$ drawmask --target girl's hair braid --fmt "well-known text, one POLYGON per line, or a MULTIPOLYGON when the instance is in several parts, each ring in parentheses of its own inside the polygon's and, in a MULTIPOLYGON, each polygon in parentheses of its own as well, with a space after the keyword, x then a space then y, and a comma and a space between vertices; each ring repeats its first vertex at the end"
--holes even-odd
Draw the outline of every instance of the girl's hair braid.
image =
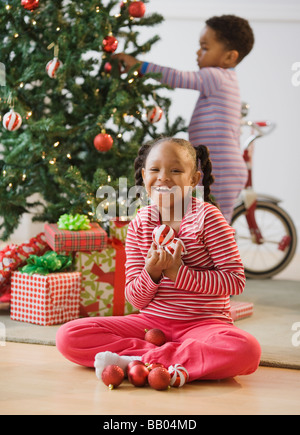
POLYGON ((214 177, 212 174, 212 164, 209 155, 209 151, 207 147, 203 145, 199 145, 201 146, 195 147, 197 158, 197 162, 200 161, 202 173, 203 173, 202 183, 204 187, 204 201, 212 204, 218 207, 217 203, 214 200, 211 195, 210 187, 215 181, 214 177))
POLYGON ((135 170, 135 182, 137 186, 143 186, 142 170, 145 166, 146 160, 152 146, 152 144, 150 143, 146 143, 139 149, 138 156, 135 160, 134 166, 135 170))

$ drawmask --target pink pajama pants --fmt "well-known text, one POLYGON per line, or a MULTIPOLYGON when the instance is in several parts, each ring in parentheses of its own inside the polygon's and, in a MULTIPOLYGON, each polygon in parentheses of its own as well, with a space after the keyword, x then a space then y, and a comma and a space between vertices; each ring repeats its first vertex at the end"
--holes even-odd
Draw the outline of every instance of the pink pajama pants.
POLYGON ((93 368, 95 356, 98 352, 110 351, 120 355, 135 356, 141 356, 143 362, 148 363, 160 362, 166 367, 179 363, 183 365, 188 371, 190 376, 189 381, 200 380, 218 380, 241 375, 247 375, 255 372, 259 365, 261 354, 260 345, 254 337, 232 325, 219 320, 193 321, 173 320, 141 314, 135 314, 123 317, 102 317, 78 319, 62 326, 58 331, 56 340, 58 350, 68 359, 77 364, 93 368), (163 346, 158 347, 144 340, 145 329, 159 328, 166 334, 167 342, 163 346))

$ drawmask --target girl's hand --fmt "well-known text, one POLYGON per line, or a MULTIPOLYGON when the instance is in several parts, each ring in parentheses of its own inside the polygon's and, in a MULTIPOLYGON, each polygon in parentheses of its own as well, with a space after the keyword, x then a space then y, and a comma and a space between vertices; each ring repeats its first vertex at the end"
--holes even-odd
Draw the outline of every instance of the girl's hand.
POLYGON ((115 55, 111 58, 117 60, 122 67, 122 73, 126 73, 134 66, 138 63, 139 63, 139 60, 131 56, 124 53, 120 53, 115 55))
POLYGON ((174 253, 172 257, 172 261, 169 267, 163 271, 164 275, 174 282, 176 281, 177 276, 179 269, 182 264, 181 254, 182 250, 182 245, 181 241, 179 241, 176 246, 175 252, 174 253))
POLYGON ((148 253, 146 258, 145 267, 150 276, 154 282, 158 283, 161 277, 164 270, 170 268, 173 261, 173 256, 161 248, 157 248, 156 244, 152 243, 151 247, 148 253))

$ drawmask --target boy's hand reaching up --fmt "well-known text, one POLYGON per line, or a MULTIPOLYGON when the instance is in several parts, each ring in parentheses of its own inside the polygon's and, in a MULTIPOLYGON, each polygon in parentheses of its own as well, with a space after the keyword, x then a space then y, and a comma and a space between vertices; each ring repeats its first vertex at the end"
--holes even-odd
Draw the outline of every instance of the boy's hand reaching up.
POLYGON ((119 62, 119 64, 122 68, 122 73, 125 72, 127 72, 133 67, 140 62, 138 60, 132 56, 128 55, 124 53, 120 53, 115 55, 111 58, 119 62))

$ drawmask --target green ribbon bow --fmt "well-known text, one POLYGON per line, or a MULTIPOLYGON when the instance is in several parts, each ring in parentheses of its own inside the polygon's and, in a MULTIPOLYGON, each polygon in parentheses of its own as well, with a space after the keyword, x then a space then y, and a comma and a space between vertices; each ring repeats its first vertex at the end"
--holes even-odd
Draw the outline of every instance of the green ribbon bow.
POLYGON ((58 229, 73 231, 88 230, 90 229, 90 220, 84 215, 77 214, 75 215, 65 214, 60 217, 60 218, 58 222, 58 229))
POLYGON ((22 273, 26 273, 29 275, 39 274, 42 275, 46 275, 50 273, 56 273, 61 272, 68 268, 72 266, 72 257, 68 256, 60 255, 53 251, 47 251, 43 256, 39 257, 35 255, 30 256, 27 261, 27 265, 23 267, 20 271, 22 273))

